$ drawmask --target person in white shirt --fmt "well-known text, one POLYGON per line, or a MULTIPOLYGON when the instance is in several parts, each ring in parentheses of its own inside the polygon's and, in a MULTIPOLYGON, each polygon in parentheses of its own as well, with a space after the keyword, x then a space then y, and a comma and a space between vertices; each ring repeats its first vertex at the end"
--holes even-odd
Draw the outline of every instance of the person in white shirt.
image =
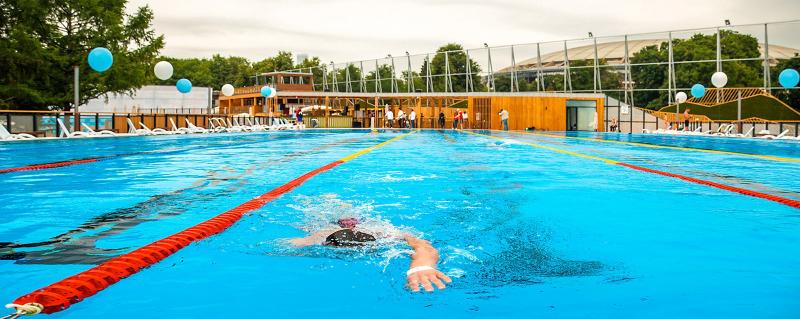
POLYGON ((393 128, 394 120, 394 115, 391 109, 387 109, 386 114, 386 119, 388 123, 388 127, 391 128, 393 128))
POLYGON ((406 117, 406 116, 405 112, 401 109, 399 109, 397 114, 398 126, 402 128, 402 127, 406 126, 404 124, 406 117))
POLYGON ((503 109, 500 110, 499 115, 500 115, 503 127, 503 130, 508 131, 509 129, 508 124, 509 114, 507 110, 503 109))
POLYGON ((470 127, 469 128, 468 116, 468 112, 466 111, 464 111, 462 115, 462 122, 463 128, 465 128, 469 129, 470 127))
POLYGON ((416 114, 414 110, 412 109, 410 114, 409 117, 410 128, 416 128, 416 114))

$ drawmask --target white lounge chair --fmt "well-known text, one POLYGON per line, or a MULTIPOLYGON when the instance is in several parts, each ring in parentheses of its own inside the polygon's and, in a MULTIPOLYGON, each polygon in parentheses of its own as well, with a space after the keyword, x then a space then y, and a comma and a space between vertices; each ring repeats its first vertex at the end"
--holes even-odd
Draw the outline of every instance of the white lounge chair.
POLYGON ((221 133, 222 132, 231 132, 224 122, 223 122, 221 118, 210 118, 209 121, 210 126, 212 131, 215 132, 221 133))
POLYGON ((57 124, 60 126, 61 130, 59 137, 76 138, 91 137, 93 136, 89 133, 81 131, 71 132, 69 130, 60 118, 58 119, 57 120, 57 124))
POLYGON ((151 135, 171 135, 176 133, 172 132, 159 128, 151 129, 141 122, 139 122, 139 123, 143 130, 147 131, 151 135))
POLYGON ((788 133, 790 131, 787 129, 783 131, 783 132, 776 136, 770 135, 764 135, 757 137, 759 138, 772 140, 773 139, 784 139, 788 133))
POLYGON ((24 133, 14 134, 10 133, 5 127, 5 125, 0 125, 0 140, 5 141, 16 140, 35 139, 36 137, 32 135, 24 133))
POLYGON ((227 124, 227 130, 230 132, 243 132, 247 131, 247 128, 244 127, 239 125, 238 122, 234 125, 234 123, 232 123, 230 119, 226 118, 224 122, 222 122, 227 124))
POLYGON ((728 127, 728 124, 722 124, 715 130, 709 130, 704 132, 704 134, 708 134, 713 135, 719 133, 728 127))
POLYGON ((742 134, 734 134, 731 136, 736 137, 752 137, 752 134, 754 130, 754 127, 751 127, 746 133, 742 134))
POLYGON ((81 125, 85 131, 94 137, 116 136, 118 136, 118 134, 114 132, 106 130, 102 130, 98 132, 93 130, 92 128, 87 125, 83 123, 81 125))
POLYGON ((725 129, 718 133, 714 133, 713 135, 718 136, 730 136, 731 133, 735 127, 735 125, 731 124, 729 124, 725 129))
POLYGON ((189 118, 185 118, 185 122, 187 123, 187 128, 193 132, 194 133, 210 133, 208 132, 210 131, 205 128, 198 127, 191 123, 188 119, 189 118))
POLYGON ((265 131, 269 130, 269 128, 265 126, 260 124, 257 119, 255 124, 252 122, 250 118, 247 118, 245 119, 249 127, 250 126, 251 127, 253 131, 265 131))
POLYGON ((143 129, 137 129, 136 127, 130 118, 126 118, 129 130, 128 132, 129 134, 140 135, 152 135, 154 134, 150 131, 143 129))
POLYGON ((172 129, 171 131, 175 133, 173 134, 189 134, 193 133, 191 129, 187 128, 178 128, 172 118, 169 118, 170 123, 172 127, 172 129))

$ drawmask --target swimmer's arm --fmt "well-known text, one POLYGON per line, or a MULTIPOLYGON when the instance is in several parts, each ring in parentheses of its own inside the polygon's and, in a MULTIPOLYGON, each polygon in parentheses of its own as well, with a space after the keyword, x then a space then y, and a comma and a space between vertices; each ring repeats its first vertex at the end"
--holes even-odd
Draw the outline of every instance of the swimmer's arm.
POLYGON ((410 235, 405 235, 404 238, 408 244, 414 251, 409 269, 422 266, 427 266, 434 269, 423 270, 413 273, 407 277, 407 284, 410 289, 415 292, 420 291, 420 284, 428 292, 434 291, 433 285, 441 290, 446 288, 445 283, 452 283, 451 279, 443 273, 436 269, 439 259, 439 252, 427 241, 416 238, 410 235))
POLYGON ((298 238, 293 238, 289 240, 289 243, 296 247, 304 247, 322 244, 327 236, 329 236, 332 232, 328 230, 319 231, 314 233, 306 237, 298 238))

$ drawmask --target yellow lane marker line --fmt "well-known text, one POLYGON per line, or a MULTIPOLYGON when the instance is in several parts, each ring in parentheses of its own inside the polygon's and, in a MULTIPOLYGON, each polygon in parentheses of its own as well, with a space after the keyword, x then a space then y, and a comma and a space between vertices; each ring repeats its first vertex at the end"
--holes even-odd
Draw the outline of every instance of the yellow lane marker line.
POLYGON ((339 161, 344 163, 352 160, 363 155, 382 147, 392 142, 410 135, 415 133, 418 131, 413 131, 408 133, 397 136, 386 141, 371 147, 367 148, 355 153, 340 159, 339 161))
POLYGON ((790 158, 774 156, 753 154, 727 151, 702 149, 672 146, 657 145, 644 143, 631 142, 608 140, 600 138, 591 138, 567 136, 541 133, 525 132, 508 132, 514 134, 523 134, 557 138, 583 140, 587 141, 618 144, 637 146, 651 148, 690 151, 739 156, 751 157, 775 161, 800 163, 800 159, 796 158, 790 158))

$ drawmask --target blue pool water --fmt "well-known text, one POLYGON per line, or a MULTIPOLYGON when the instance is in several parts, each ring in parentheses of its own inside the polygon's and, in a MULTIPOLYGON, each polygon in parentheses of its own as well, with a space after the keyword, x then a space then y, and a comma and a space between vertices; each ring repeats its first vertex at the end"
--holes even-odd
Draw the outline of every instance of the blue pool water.
MULTIPOLYGON (((599 157, 739 187, 796 200, 800 199, 800 143, 660 136, 572 133, 559 137, 516 133, 480 132, 500 139, 450 131, 425 131, 409 135, 316 176, 294 190, 248 215, 223 233, 197 243, 79 303, 52 318, 140 317, 205 318, 233 315, 245 318, 318 318, 346 312, 372 318, 750 318, 796 318, 800 308, 800 210, 774 202, 532 146, 527 143, 599 157), (441 254, 440 269, 454 278, 450 288, 433 293, 412 294, 404 288, 410 250, 401 242, 388 240, 370 248, 340 249, 320 247, 292 248, 285 241, 325 227, 334 219, 355 215, 367 225, 390 231, 407 232, 431 241, 441 254), (636 144, 602 143, 572 136, 777 156, 786 162, 741 155, 644 147, 636 144)), ((42 170, 0 174, 0 300, 0 304, 220 214, 318 167, 406 133, 399 131, 371 132, 346 130, 42 141, 0 144, 0 169, 99 156, 99 162, 42 170)))

